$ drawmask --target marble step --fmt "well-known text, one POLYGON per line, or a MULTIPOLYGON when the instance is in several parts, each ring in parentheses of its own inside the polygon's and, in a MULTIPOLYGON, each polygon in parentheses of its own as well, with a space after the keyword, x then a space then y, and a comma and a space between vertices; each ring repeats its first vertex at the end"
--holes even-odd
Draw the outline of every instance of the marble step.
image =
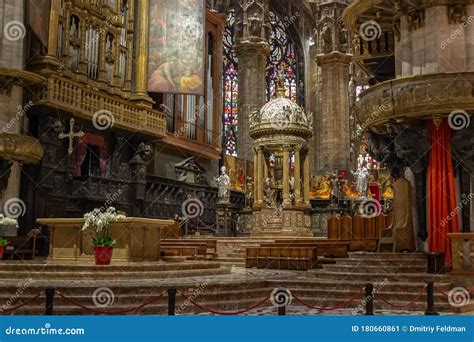
POLYGON ((385 252, 381 253, 359 252, 349 252, 348 254, 350 259, 396 259, 400 261, 409 259, 414 260, 427 260, 426 256, 422 253, 387 253, 385 252))
MULTIPOLYGON (((357 267, 362 265, 371 266, 393 266, 400 265, 401 263, 400 259, 395 258, 391 259, 388 258, 384 259, 378 259, 372 258, 364 259, 340 258, 335 260, 338 265, 349 265, 353 267, 357 267)), ((427 268, 427 260, 413 259, 415 260, 407 259, 402 261, 404 266, 417 266, 424 267, 425 272, 427 268)))
POLYGON ((224 259, 231 258, 235 258, 244 259, 244 261, 246 257, 246 253, 245 251, 243 252, 238 252, 230 253, 220 254, 218 257, 218 261, 224 259))
MULTIPOLYGON (((336 283, 330 279, 323 279, 315 278, 312 280, 269 280, 268 282, 276 288, 282 287, 292 289, 300 289, 304 290, 309 289, 334 290, 340 290, 352 292, 356 291, 365 286, 366 282, 363 282, 346 279, 336 283)), ((384 281, 380 282, 374 282, 374 287, 381 288, 386 291, 393 292, 405 292, 418 293, 420 290, 426 283, 420 282, 387 282, 384 281)), ((446 293, 452 288, 452 284, 448 282, 439 282, 435 284, 435 288, 446 293)))
POLYGON ((34 263, 12 262, 5 261, 0 264, 0 272, 57 272, 68 271, 80 273, 97 273, 120 272, 147 272, 152 271, 156 272, 178 270, 209 269, 219 269, 219 262, 203 261, 187 261, 180 263, 159 262, 151 263, 112 263, 111 265, 103 266, 97 266, 92 262, 89 264, 78 264, 72 263, 68 264, 64 263, 34 263))
POLYGON ((136 281, 152 279, 189 277, 206 276, 213 276, 231 273, 229 270, 220 268, 211 268, 209 269, 196 269, 180 270, 158 271, 132 271, 124 272, 119 270, 115 271, 103 272, 98 271, 81 273, 69 271, 56 271, 52 272, 44 271, 15 271, 14 273, 7 271, 0 271, 0 278, 2 281, 15 280, 26 280, 31 278, 38 279, 63 280, 100 280, 109 279, 113 280, 120 279, 131 279, 136 281))
POLYGON ((245 258, 237 257, 220 257, 218 260, 218 262, 222 264, 224 262, 228 263, 230 262, 241 263, 239 264, 244 263, 245 265, 245 258))
POLYGON ((176 282, 172 279, 167 277, 167 283, 151 281, 124 281, 120 280, 116 281, 95 281, 79 282, 59 281, 55 284, 44 280, 24 283, 19 283, 18 279, 11 281, 2 281, 0 285, 0 294, 7 297, 15 295, 20 287, 22 294, 36 294, 44 291, 45 288, 52 287, 72 293, 76 295, 91 295, 97 288, 106 287, 111 289, 114 293, 123 295, 132 296, 138 294, 160 293, 172 287, 176 288, 182 292, 192 292, 199 288, 204 288, 206 292, 218 294, 237 290, 250 290, 264 288, 268 287, 266 280, 258 280, 250 282, 235 281, 221 282, 216 277, 198 277, 185 279, 176 278, 176 282))
POLYGON ((309 270, 308 273, 315 277, 320 278, 338 280, 343 281, 347 279, 353 280, 357 280, 361 282, 369 282, 392 281, 402 281, 406 282, 417 281, 421 281, 425 282, 432 281, 441 281, 447 277, 445 275, 441 275, 422 273, 397 273, 393 274, 389 273, 369 274, 365 273, 353 272, 348 273, 334 272, 329 270, 321 269, 315 270, 309 270))
MULTIPOLYGON (((371 266, 363 264, 356 266, 357 271, 369 274, 385 273, 389 273, 393 274, 398 273, 423 273, 427 271, 427 266, 407 266, 402 263, 399 265, 394 265, 390 266, 382 265, 371 266)), ((324 269, 330 271, 334 272, 349 273, 354 271, 355 265, 341 265, 339 262, 335 264, 324 265, 324 269)))

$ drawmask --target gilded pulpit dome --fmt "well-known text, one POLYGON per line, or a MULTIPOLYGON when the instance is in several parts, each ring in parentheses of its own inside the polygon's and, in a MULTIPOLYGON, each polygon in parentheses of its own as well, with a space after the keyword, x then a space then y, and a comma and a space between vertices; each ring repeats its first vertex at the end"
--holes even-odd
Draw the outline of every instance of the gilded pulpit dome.
POLYGON ((312 114, 308 114, 298 104, 285 97, 285 89, 283 84, 283 80, 279 80, 278 88, 276 97, 268 102, 259 110, 253 112, 250 116, 250 135, 254 138, 267 133, 271 134, 273 133, 282 134, 299 135, 308 138, 312 136, 313 126, 312 114))

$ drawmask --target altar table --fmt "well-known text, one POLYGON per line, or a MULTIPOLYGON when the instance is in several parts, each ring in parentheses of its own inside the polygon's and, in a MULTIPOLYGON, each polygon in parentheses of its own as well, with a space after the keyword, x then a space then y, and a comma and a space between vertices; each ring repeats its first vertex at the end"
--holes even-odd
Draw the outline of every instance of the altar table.
MULTIPOLYGON (((128 218, 111 223, 109 230, 109 235, 118 242, 114 248, 112 260, 121 262, 142 261, 156 261, 160 260, 160 248, 163 231, 176 224, 174 220, 167 220, 127 217, 128 218)), ((84 219, 78 218, 58 218, 44 219, 37 219, 37 223, 48 226, 50 235, 49 257, 47 261, 80 261, 92 260, 93 256, 93 251, 92 238, 96 232, 92 228, 82 232, 82 227, 84 223, 84 219)))

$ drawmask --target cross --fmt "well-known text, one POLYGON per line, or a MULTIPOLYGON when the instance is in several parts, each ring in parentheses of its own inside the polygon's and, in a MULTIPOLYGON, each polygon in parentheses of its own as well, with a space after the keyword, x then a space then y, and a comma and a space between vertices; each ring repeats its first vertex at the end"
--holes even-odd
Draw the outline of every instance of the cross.
POLYGON ((58 137, 60 139, 68 138, 69 140, 68 154, 71 155, 73 152, 73 142, 75 137, 77 137, 81 138, 85 135, 83 131, 80 131, 76 133, 74 133, 74 127, 75 121, 72 117, 70 120, 70 131, 67 133, 60 133, 58 137))

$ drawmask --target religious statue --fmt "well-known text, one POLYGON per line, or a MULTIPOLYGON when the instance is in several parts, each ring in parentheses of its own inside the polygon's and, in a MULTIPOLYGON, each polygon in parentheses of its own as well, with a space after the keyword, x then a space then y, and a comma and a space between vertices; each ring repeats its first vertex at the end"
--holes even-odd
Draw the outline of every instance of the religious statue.
POLYGON ((364 162, 361 166, 360 165, 356 172, 351 171, 353 175, 357 176, 357 185, 356 187, 359 197, 366 198, 367 198, 368 190, 368 185, 369 171, 366 166, 365 161, 364 162))
POLYGON ((218 202, 229 202, 230 200, 230 188, 231 180, 229 176, 227 175, 225 166, 221 166, 221 172, 220 176, 215 178, 216 181, 218 185, 218 202))
POLYGON ((424 26, 424 10, 415 10, 411 12, 410 12, 407 17, 408 25, 409 30, 416 30, 424 26))
POLYGON ((341 18, 338 22, 339 30, 339 48, 341 52, 346 53, 348 52, 349 45, 348 42, 348 37, 349 33, 343 22, 341 18))
POLYGON ((257 13, 253 13, 255 14, 250 18, 248 19, 249 23, 249 35, 252 37, 261 37, 262 29, 262 19, 260 18, 259 17, 257 13))
POLYGON ((328 176, 322 176, 320 177, 314 176, 311 181, 311 187, 312 191, 311 192, 311 196, 317 198, 328 199, 330 198, 331 190, 330 184, 328 176))
POLYGON ((144 142, 141 142, 138 147, 132 160, 146 162, 151 155, 153 151, 153 150, 152 146, 144 142))
POLYGON ((291 176, 289 180, 289 200, 293 205, 296 199, 295 184, 295 180, 294 176, 291 176))
POLYGON ((333 20, 329 12, 329 8, 326 8, 321 18, 319 26, 319 39, 321 43, 321 53, 330 53, 333 49, 333 37, 332 28, 333 20))
POLYGON ((449 24, 461 24, 465 23, 467 19, 466 6, 463 4, 456 4, 448 7, 448 14, 449 24))
POLYGON ((249 38, 265 38, 266 33, 264 29, 265 6, 262 0, 240 0, 240 4, 237 7, 237 18, 246 18, 244 21, 238 22, 239 27, 238 32, 241 36, 236 37, 249 38))
POLYGON ((332 30, 329 24, 328 23, 324 23, 320 34, 321 48, 321 52, 324 53, 329 53, 331 52, 333 48, 332 43, 332 30))
POLYGON ((330 188, 330 196, 331 202, 330 206, 334 207, 338 205, 341 194, 342 189, 342 185, 341 181, 335 172, 330 178, 329 180, 330 188))
POLYGON ((275 204, 274 195, 273 185, 273 181, 271 177, 267 176, 264 181, 264 197, 267 207, 271 207, 275 204))
POLYGON ((246 207, 248 208, 252 207, 254 200, 254 183, 252 179, 252 178, 249 177, 247 180, 246 192, 245 195, 246 203, 246 207))

